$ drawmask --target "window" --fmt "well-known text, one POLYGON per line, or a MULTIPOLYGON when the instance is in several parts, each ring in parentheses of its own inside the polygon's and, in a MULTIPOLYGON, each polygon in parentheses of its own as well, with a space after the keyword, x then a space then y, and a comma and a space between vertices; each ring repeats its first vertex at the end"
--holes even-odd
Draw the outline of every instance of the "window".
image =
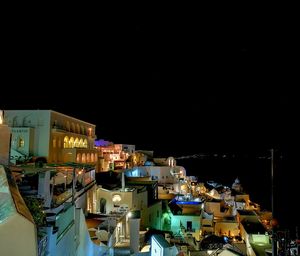
POLYGON ((54 138, 53 141, 53 148, 56 148, 56 138, 54 138))
POLYGON ((100 212, 102 213, 106 213, 106 199, 102 198, 100 200, 100 212))
POLYGON ((19 138, 18 145, 18 147, 24 147, 25 142, 23 138, 19 138))
POLYGON ((65 137, 64 138, 64 148, 69 148, 69 137, 67 136, 65 137))
POLYGON ((78 148, 79 146, 79 139, 76 137, 74 144, 74 146, 78 148))
POLYGON ((88 147, 88 144, 86 139, 84 139, 83 143, 83 147, 86 148, 88 147))
POLYGON ((72 136, 69 141, 69 148, 74 148, 74 139, 72 136))
POLYGON ((86 154, 84 153, 82 153, 82 161, 80 162, 85 163, 86 163, 86 154))
POLYGON ((83 140, 82 137, 79 141, 79 145, 78 146, 79 148, 83 148, 83 140))
POLYGON ((65 125, 65 129, 68 131, 70 131, 70 124, 68 120, 65 125))
POLYGON ((73 123, 71 123, 71 132, 75 133, 76 132, 75 129, 75 124, 73 123))

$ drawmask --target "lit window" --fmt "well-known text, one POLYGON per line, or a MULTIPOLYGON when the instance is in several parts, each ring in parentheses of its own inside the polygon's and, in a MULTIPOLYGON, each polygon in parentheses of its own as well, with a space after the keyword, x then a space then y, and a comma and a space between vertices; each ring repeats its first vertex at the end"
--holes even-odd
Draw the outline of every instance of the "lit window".
POLYGON ((18 145, 20 147, 24 147, 25 142, 23 138, 19 138, 18 145))
POLYGON ((69 137, 67 136, 65 137, 64 138, 64 148, 68 148, 69 146, 69 137))
POLYGON ((86 163, 86 156, 84 152, 82 155, 82 163, 86 163))
POLYGON ((88 146, 87 140, 85 139, 84 138, 83 147, 85 148, 89 147, 88 146))
POLYGON ((74 139, 72 136, 69 141, 69 148, 74 148, 74 139))
POLYGON ((75 147, 77 147, 78 149, 79 145, 79 140, 80 139, 76 138, 74 143, 75 147))
POLYGON ((83 139, 81 138, 79 142, 79 147, 82 148, 83 148, 83 139))

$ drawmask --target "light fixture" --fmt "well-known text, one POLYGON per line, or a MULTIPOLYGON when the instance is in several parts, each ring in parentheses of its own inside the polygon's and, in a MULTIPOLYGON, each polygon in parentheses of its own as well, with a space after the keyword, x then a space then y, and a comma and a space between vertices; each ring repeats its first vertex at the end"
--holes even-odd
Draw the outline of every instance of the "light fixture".
POLYGON ((112 201, 115 202, 113 203, 120 202, 122 198, 121 197, 119 194, 115 194, 114 196, 113 194, 112 201))

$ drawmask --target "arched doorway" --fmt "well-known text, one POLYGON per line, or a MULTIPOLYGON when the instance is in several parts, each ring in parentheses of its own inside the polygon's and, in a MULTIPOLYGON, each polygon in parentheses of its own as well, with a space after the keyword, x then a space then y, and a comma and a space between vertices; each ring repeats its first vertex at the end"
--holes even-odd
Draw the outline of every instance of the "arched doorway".
POLYGON ((106 199, 102 198, 100 200, 100 213, 106 213, 106 199))

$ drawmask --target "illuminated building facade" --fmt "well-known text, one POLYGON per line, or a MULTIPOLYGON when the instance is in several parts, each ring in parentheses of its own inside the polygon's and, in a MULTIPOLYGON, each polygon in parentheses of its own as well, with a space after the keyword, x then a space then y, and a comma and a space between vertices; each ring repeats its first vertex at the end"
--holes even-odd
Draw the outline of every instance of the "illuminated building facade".
POLYGON ((11 129, 12 134, 11 145, 11 159, 16 163, 24 161, 32 157, 43 159, 49 163, 61 163, 72 162, 96 165, 98 158, 97 150, 94 149, 95 131, 95 125, 86 122, 51 110, 6 110, 4 116, 6 123, 11 129))
POLYGON ((99 159, 99 168, 97 168, 101 171, 115 170, 126 169, 127 167, 127 160, 130 155, 134 154, 135 150, 135 145, 121 144, 114 144, 111 142, 106 141, 102 140, 97 140, 99 141, 95 141, 95 147, 98 151, 99 159))

